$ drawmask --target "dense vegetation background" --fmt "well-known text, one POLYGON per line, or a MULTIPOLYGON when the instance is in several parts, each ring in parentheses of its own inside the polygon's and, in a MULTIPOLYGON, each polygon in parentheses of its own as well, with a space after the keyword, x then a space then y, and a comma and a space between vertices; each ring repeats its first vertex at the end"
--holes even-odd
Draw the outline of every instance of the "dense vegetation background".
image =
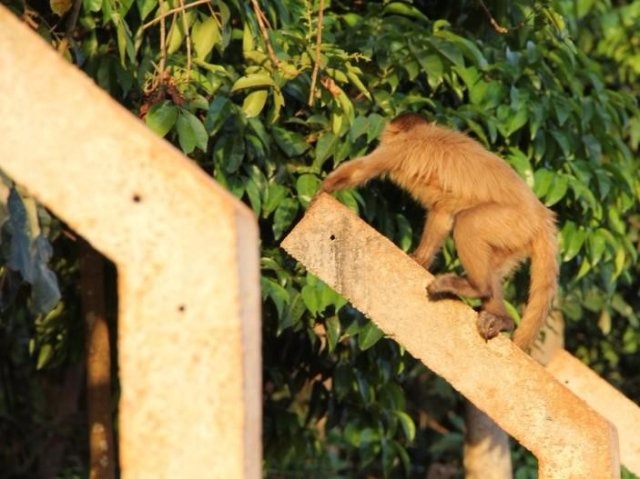
MULTIPOLYGON (((637 102, 640 81, 640 2, 600 0, 506 1, 458 0, 454 1, 208 0, 8 0, 3 3, 156 132, 174 144, 255 211, 261 228, 264 343, 264 469, 266 477, 424 477, 434 465, 460 478, 463 434, 462 400, 449 385, 418 363, 281 250, 277 244, 303 214, 324 175, 338 163, 371 150, 386 120, 409 110, 471 134, 506 159, 558 215, 562 257, 560 307, 567 323, 566 347, 636 402, 640 401, 640 346, 638 257, 640 222, 640 119, 637 102)), ((78 290, 77 242, 72 232, 5 179, 11 190, 3 212, 0 331, 0 467, 2 477, 35 477, 54 467, 58 477, 86 477, 86 430, 81 382, 83 343, 78 290), (61 457, 51 465, 51 450, 61 457)), ((381 180, 364 189, 339 193, 338 197, 407 252, 416 244, 425 214, 403 192, 381 180)), ((516 478, 535 477, 535 460, 514 445, 516 478)), ((526 298, 527 272, 511 281, 508 297, 515 312, 526 298)), ((437 266, 439 270, 459 268, 450 242, 437 266)))

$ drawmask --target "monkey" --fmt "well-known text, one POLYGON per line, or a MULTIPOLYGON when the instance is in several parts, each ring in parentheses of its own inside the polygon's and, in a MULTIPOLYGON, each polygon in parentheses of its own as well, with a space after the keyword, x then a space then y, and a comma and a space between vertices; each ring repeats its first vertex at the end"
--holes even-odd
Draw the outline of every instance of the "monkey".
POLYGON ((529 297, 522 319, 513 336, 514 343, 526 352, 530 349, 547 317, 557 289, 558 265, 555 214, 541 203, 530 188, 506 162, 466 134, 437 125, 414 113, 404 113, 387 124, 380 135, 379 145, 368 155, 345 162, 327 176, 320 187, 320 192, 330 193, 341 189, 359 186, 376 177, 385 176, 407 192, 427 210, 425 225, 418 245, 412 254, 413 259, 428 270, 448 235, 452 234, 457 253, 466 275, 462 277, 451 273, 439 275, 427 286, 427 293, 432 300, 453 296, 481 299, 481 305, 476 327, 484 340, 490 340, 503 331, 510 332, 516 325, 503 304, 503 280, 526 258, 531 258, 529 297))

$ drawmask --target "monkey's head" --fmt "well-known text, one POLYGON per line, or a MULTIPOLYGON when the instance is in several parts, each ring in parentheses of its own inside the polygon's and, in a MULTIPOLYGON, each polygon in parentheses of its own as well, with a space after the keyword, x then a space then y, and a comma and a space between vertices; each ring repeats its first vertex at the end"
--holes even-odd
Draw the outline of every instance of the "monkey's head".
POLYGON ((381 142, 384 143, 399 139, 405 134, 408 133, 416 127, 422 125, 428 124, 428 121, 420 115, 415 113, 403 113, 392 120, 384 129, 381 136, 381 142))

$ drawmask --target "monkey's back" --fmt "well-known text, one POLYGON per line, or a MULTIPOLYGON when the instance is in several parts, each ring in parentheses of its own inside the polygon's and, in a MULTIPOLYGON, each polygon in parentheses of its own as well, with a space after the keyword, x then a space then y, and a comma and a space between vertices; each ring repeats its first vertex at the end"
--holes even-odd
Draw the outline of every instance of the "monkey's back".
POLYGON ((454 209, 463 209, 486 203, 509 204, 517 205, 524 210, 544 208, 529 187, 506 162, 485 148, 477 141, 462 133, 423 121, 411 123, 411 128, 390 138, 386 143, 395 150, 400 150, 405 153, 396 156, 389 172, 391 179, 411 193, 428 208, 432 208, 435 202, 445 201, 453 205, 458 205, 454 209))

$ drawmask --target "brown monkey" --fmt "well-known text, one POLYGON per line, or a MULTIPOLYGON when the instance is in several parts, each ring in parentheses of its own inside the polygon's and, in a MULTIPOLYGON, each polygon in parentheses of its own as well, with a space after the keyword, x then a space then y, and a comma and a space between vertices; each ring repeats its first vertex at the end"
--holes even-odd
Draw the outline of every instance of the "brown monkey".
POLYGON ((428 210, 425 227, 418 246, 412 256, 427 269, 447 236, 452 231, 458 255, 466 273, 466 279, 450 273, 438 276, 426 289, 433 299, 451 294, 482 299, 483 304, 477 323, 480 334, 487 339, 495 337, 499 332, 512 330, 515 324, 503 305, 502 280, 524 259, 531 256, 531 274, 529 300, 520 325, 514 335, 514 342, 524 350, 529 349, 547 317, 557 286, 558 265, 554 214, 541 203, 522 179, 504 161, 464 134, 430 123, 417 114, 405 114, 390 122, 383 131, 379 145, 371 154, 342 164, 325 179, 320 190, 328 192, 356 186, 383 174, 407 191, 428 210))

